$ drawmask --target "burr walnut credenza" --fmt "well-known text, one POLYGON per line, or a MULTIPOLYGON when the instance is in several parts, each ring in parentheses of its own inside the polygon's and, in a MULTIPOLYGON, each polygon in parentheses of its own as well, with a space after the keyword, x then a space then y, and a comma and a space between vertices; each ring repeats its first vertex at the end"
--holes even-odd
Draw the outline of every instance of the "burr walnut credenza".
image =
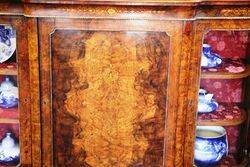
POLYGON ((2 0, 0 4, 0 144, 0 166, 16 166, 73 167, 176 167, 207 166, 233 166, 244 167, 249 163, 250 141, 249 127, 250 99, 250 0, 76 0, 2 0), (5 95, 10 91, 15 98, 5 95))

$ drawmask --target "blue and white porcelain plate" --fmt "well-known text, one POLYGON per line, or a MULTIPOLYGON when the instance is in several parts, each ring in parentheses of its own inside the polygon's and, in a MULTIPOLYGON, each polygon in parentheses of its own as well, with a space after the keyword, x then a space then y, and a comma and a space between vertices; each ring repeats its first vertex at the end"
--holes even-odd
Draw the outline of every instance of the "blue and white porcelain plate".
POLYGON ((6 61, 12 56, 16 49, 16 34, 14 30, 9 26, 0 25, 0 63, 2 63, 6 61))

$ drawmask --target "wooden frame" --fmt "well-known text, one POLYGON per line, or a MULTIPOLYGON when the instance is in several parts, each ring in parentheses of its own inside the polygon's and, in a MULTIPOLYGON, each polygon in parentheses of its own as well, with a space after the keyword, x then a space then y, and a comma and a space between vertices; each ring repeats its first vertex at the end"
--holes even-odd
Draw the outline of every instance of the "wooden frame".
POLYGON ((245 0, 237 0, 239 1, 233 0, 187 0, 103 0, 73 0, 75 1, 69 0, 23 0, 24 2, 41 3, 48 3, 67 4, 101 4, 105 3, 106 5, 110 5, 114 4, 119 5, 163 5, 161 6, 174 5, 183 6, 183 5, 187 6, 204 5, 231 5, 237 3, 242 5, 246 5, 249 4, 249 1, 245 0))
POLYGON ((181 50, 177 50, 181 42, 181 38, 180 34, 182 30, 182 24, 177 22, 153 21, 147 21, 146 26, 140 26, 140 22, 144 22, 137 20, 116 20, 114 25, 114 20, 83 20, 77 19, 73 20, 65 19, 39 19, 40 51, 41 81, 40 85, 42 90, 41 95, 41 100, 42 104, 41 108, 42 118, 42 147, 44 151, 42 154, 42 158, 45 166, 51 166, 53 163, 52 157, 53 153, 52 150, 53 146, 52 141, 52 133, 53 131, 51 123, 53 122, 51 104, 52 104, 51 93, 51 81, 53 80, 51 77, 51 68, 50 35, 57 29, 69 29, 92 30, 98 31, 103 30, 116 31, 123 30, 127 31, 131 30, 136 31, 165 31, 171 38, 170 60, 169 73, 172 73, 169 76, 167 102, 167 109, 166 132, 165 147, 167 154, 165 154, 165 166, 173 166, 176 164, 182 163, 183 159, 181 157, 183 150, 183 145, 178 141, 183 139, 183 132, 182 134, 184 117, 181 115, 184 111, 184 105, 180 104, 186 99, 185 87, 181 86, 187 79, 188 67, 187 63, 183 64, 186 60, 180 58, 181 50))
MULTIPOLYGON (((189 123, 185 126, 189 129, 186 132, 186 143, 185 150, 186 150, 191 154, 187 154, 187 158, 188 162, 192 162, 193 154, 194 142, 189 142, 195 140, 195 128, 197 123, 193 120, 196 120, 198 99, 197 101, 198 92, 200 85, 200 79, 202 76, 200 71, 201 71, 200 65, 202 49, 203 37, 206 33, 212 30, 249 30, 250 28, 250 20, 199 20, 195 22, 195 33, 193 47, 193 55, 194 55, 191 59, 191 71, 195 71, 194 74, 191 74, 192 81, 190 87, 195 88, 196 88, 196 98, 191 97, 196 100, 192 103, 193 107, 189 110, 188 109, 188 114, 186 122, 189 123), (192 151, 189 150, 191 149, 192 151)), ((192 90, 192 94, 193 96, 193 92, 192 90)))
POLYGON ((17 36, 17 54, 18 72, 18 76, 17 74, 18 79, 19 101, 19 116, 20 136, 19 134, 20 150, 21 154, 20 159, 20 164, 25 166, 26 165, 30 165, 32 160, 31 147, 31 116, 31 111, 30 88, 29 66, 28 49, 27 31, 25 27, 26 19, 22 17, 16 16, 18 17, 5 16, 7 17, 1 17, 0 20, 0 24, 9 25, 10 25, 16 30, 17 36))

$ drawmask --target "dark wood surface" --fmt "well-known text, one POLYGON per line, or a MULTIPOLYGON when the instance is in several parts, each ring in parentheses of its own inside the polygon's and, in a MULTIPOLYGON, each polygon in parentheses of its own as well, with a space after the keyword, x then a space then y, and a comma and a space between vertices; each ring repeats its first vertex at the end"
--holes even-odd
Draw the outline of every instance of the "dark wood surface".
POLYGON ((250 4, 250 2, 247 0, 23 0, 23 2, 42 3, 46 3, 65 4, 102 4, 109 5, 113 4, 118 5, 156 5, 154 6, 159 5, 166 6, 170 5, 177 6, 186 6, 205 5, 233 5, 238 4, 245 5, 250 4))
MULTIPOLYGON (((111 143, 107 147, 113 148, 117 145, 116 138, 122 140, 126 139, 130 141, 124 159, 126 164, 132 163, 132 159, 127 157, 129 153, 131 156, 133 152, 130 148, 135 144, 140 148, 137 155, 134 155, 138 162, 138 157, 150 157, 145 159, 145 163, 142 158, 141 161, 145 164, 150 163, 150 159, 160 166, 162 165, 171 166, 182 157, 174 157, 175 154, 182 154, 181 152, 175 151, 183 148, 176 148, 176 135, 178 135, 178 139, 183 137, 181 132, 176 132, 176 117, 183 117, 177 113, 181 108, 177 104, 178 95, 181 95, 180 99, 185 96, 177 88, 180 81, 183 82, 179 77, 187 78, 187 76, 179 72, 179 65, 180 61, 185 61, 180 59, 180 50, 177 49, 181 41, 180 35, 181 29, 181 25, 176 22, 160 22, 152 21, 147 23, 147 26, 143 27, 140 26, 140 21, 126 20, 128 21, 121 21, 103 20, 87 22, 81 22, 84 20, 80 20, 60 19, 55 20, 51 19, 42 19, 39 23, 41 38, 40 37, 41 61, 42 92, 42 101, 46 102, 45 106, 42 103, 43 130, 43 139, 47 141, 43 146, 45 151, 43 155, 46 165, 50 166, 53 162, 52 155, 53 153, 52 146, 54 146, 54 155, 62 155, 60 156, 55 156, 55 164, 66 162, 70 162, 67 158, 66 154, 71 154, 73 159, 75 157, 75 163, 85 163, 85 160, 77 156, 79 154, 84 155, 84 150, 80 150, 75 147, 77 146, 88 149, 87 150, 86 154, 90 156, 89 160, 86 156, 86 163, 89 163, 93 165, 98 162, 96 158, 91 158, 91 156, 95 157, 87 145, 91 143, 91 135, 84 136, 84 127, 86 130, 86 134, 92 132, 88 130, 93 129, 93 141, 102 144, 102 140, 98 129, 103 128, 103 140, 107 140, 106 142, 111 143), (153 78, 148 80, 148 85, 138 85, 139 90, 144 91, 144 89, 152 87, 152 93, 157 93, 162 94, 156 90, 158 90, 157 85, 162 82, 167 82, 164 89, 166 94, 162 96, 155 96, 149 92, 136 95, 137 91, 136 84, 138 81, 133 79, 141 69, 144 69, 146 75, 153 78), (157 54, 167 54, 166 58, 168 63, 168 73, 161 74, 157 72, 164 63, 165 59, 165 55, 161 58, 153 57, 148 60, 145 56, 149 53, 150 50, 154 51, 155 50, 157 54), (164 141, 165 147, 158 145, 158 149, 160 152, 156 154, 150 154, 147 151, 152 141, 152 150, 154 153, 158 134, 159 136, 159 144, 164 141), (65 142, 62 136, 64 132, 60 130, 63 126, 63 122, 67 124, 68 130, 71 129, 72 137, 65 138, 65 142), (142 138, 138 144, 134 141, 137 133, 142 131, 146 130, 144 136, 148 133, 150 136, 142 138), (118 69, 120 74, 121 75, 125 75, 124 79, 117 76, 121 81, 121 83, 112 85, 112 77, 114 80, 118 69), (150 124, 146 124, 144 129, 142 125, 137 131, 132 129, 136 127, 140 121, 146 123, 147 118, 152 121, 150 124), (92 70, 100 70, 103 69, 107 69, 111 73, 103 78, 101 74, 92 70), (110 49, 113 48, 111 44, 112 40, 107 37, 112 37, 117 44, 114 44, 116 49, 126 49, 123 51, 121 50, 113 53, 110 49), (117 99, 123 98, 123 93, 131 90, 136 92, 121 101, 117 99), (81 108, 75 102, 77 97, 85 98, 86 103, 80 104, 81 108), (72 30, 81 28, 89 31, 90 37, 86 36, 84 31, 76 31, 72 34, 72 30), (169 38, 163 32, 171 35, 170 40, 175 41, 170 49, 167 45, 169 38), (54 145, 51 140, 53 135, 52 131, 53 127, 52 122, 56 122, 54 129, 54 134, 57 140, 54 141, 54 145), (145 53, 140 56, 141 60, 132 58, 132 55, 139 55, 139 50, 145 53), (132 34, 132 32, 136 32, 145 34, 137 39, 132 34), (129 69, 126 65, 127 59, 131 57, 132 65, 129 69), (109 60, 108 56, 115 56, 111 62, 106 62, 111 65, 105 66, 106 59, 109 60), (63 145, 66 151, 62 153, 59 152, 59 145, 63 145), (113 139, 108 137, 112 131, 118 136, 113 139), (112 103, 117 105, 113 105, 116 109, 115 113, 112 113, 110 108, 112 103), (110 87, 114 87, 113 91, 106 95, 104 94, 110 87), (60 112, 56 108, 60 106, 60 111, 67 108, 66 115, 60 112), (139 42, 144 35, 149 43, 139 42), (164 123, 160 121, 164 116, 164 112, 168 116, 164 123), (150 44, 150 40, 159 40, 156 45, 150 44), (86 51, 81 51, 81 45, 88 46, 86 51), (149 70, 148 72, 150 66, 156 70, 153 75, 149 70), (158 80, 163 76, 168 77, 170 80, 158 80), (74 93, 86 92, 86 97, 74 93), (94 117, 97 120, 101 119, 106 122, 91 121, 94 117), (93 54, 89 55, 89 49, 93 47, 93 54), (103 55, 104 57, 103 62, 100 61, 98 57, 103 55), (60 86, 62 82, 68 86, 64 88, 60 86), (68 32, 59 29, 73 29, 67 33, 68 32), (50 54, 51 50, 54 58, 51 61, 50 54), (95 66, 93 62, 100 62, 100 65, 95 66), (98 87, 102 85, 108 87, 104 89, 101 86, 98 90, 98 87), (70 48, 70 57, 66 57, 70 48), (49 100, 53 92, 53 101, 49 100), (52 83, 50 78, 51 75, 54 76, 52 83), (167 136, 167 138, 162 139, 161 135, 167 136), (72 38, 76 38, 76 41, 72 43, 72 38), (52 46, 48 44, 52 38, 52 46), (135 71, 130 73, 130 68, 134 69, 135 71), (53 109, 50 108, 50 104, 54 104, 53 109), (146 102, 140 101, 141 96, 146 102), (150 108, 149 106, 154 107, 148 111, 146 108, 150 108), (84 70, 86 70, 89 69, 86 76, 84 70), (157 118, 158 120, 156 124, 153 120, 157 118), (91 124, 85 125, 85 122, 91 122, 91 124), (118 66, 117 65, 120 61, 124 62, 118 66), (84 111, 84 107, 87 104, 88 107, 84 111), (123 113, 123 110, 127 111, 127 115, 123 113), (167 108, 164 108, 164 103, 167 102, 166 104, 167 108), (59 121, 67 118, 68 121, 59 121), (162 37, 157 37, 159 32, 162 37), (124 118, 118 117, 119 115, 123 115, 124 118), (107 126, 113 122, 113 126, 107 126), (153 131, 156 135, 150 135, 153 131), (144 61, 147 65, 143 67, 144 61), (89 25, 84 29, 84 25, 89 25), (57 35, 60 31, 62 35, 57 35), (53 47, 55 43, 58 47, 53 47), (152 48, 147 51, 147 47, 152 48), (84 53, 88 55, 82 57, 84 53), (108 58, 105 58, 105 54, 107 54, 108 58), (62 70, 72 70, 67 72, 62 70), (166 75, 170 73, 176 75, 166 75), (89 81, 84 81, 89 77, 89 81), (67 77, 63 75, 72 75, 67 77), (150 36, 146 36, 147 32, 150 36), (156 68, 154 64, 158 64, 156 68), (132 83, 132 87, 128 85, 132 83), (146 114, 146 118, 142 115, 146 114), (141 116, 136 119, 139 114, 141 116), (164 157, 163 161, 160 157, 164 157), (50 34, 53 34, 51 39, 50 34), (75 62, 72 65, 71 61, 75 62), (159 97, 159 100, 154 99, 159 97), (162 101, 162 104, 157 102, 162 101), (58 60, 62 61, 60 64, 58 60), (90 64, 94 65, 92 68, 90 64), (132 109, 130 105, 134 106, 132 109), (107 113, 106 114, 102 116, 103 113, 107 113), (158 116, 154 114, 161 114, 158 116), (101 141, 96 140, 100 138, 101 141), (157 156, 161 154, 164 156, 157 156), (75 85, 69 86, 74 83, 75 85), (154 47, 160 47, 157 49, 154 47), (150 62, 150 60, 156 63, 150 62), (128 73, 126 74, 126 68, 128 73), (71 109, 68 107, 74 107, 71 109), (53 119, 51 116, 53 113, 53 119), (117 114, 117 120, 115 114, 117 114), (70 36, 71 31, 72 37, 70 36), (153 35, 155 32, 156 36, 153 35), (162 40, 165 42, 160 42, 162 40)), ((101 158, 104 164, 109 165, 113 163, 120 163, 115 154, 109 153, 105 148, 95 148, 98 150, 95 154, 101 157, 107 154, 107 158, 101 158)), ((186 73, 188 66, 182 67, 182 71, 186 73)), ((144 83, 143 79, 139 83, 144 83)), ((122 146, 121 151, 124 149, 122 146)))
POLYGON ((186 20, 213 19, 237 19, 241 18, 248 19, 250 18, 250 5, 240 6, 239 5, 233 6, 215 6, 217 5, 209 6, 167 6, 165 7, 160 5, 154 6, 125 6, 117 5, 119 6, 111 5, 91 5, 63 4, 59 5, 55 4, 47 4, 21 3, 0 3, 0 15, 23 15, 27 17, 45 17, 68 18, 84 18, 86 19, 91 18, 106 19, 104 18, 115 19, 129 19, 162 20, 186 20))
POLYGON ((39 87, 40 81, 39 68, 38 39, 38 27, 37 18, 29 18, 27 22, 28 30, 28 41, 29 61, 30 83, 31 101, 31 112, 32 144, 32 166, 41 166, 42 162, 41 157, 42 153, 41 144, 41 123, 40 104, 41 106, 40 97, 40 85, 39 87))
POLYGON ((68 165, 79 166, 152 166, 159 167, 163 166, 164 138, 165 126, 167 83, 169 57, 170 37, 164 32, 125 31, 121 32, 103 31, 56 30, 51 36, 52 44, 52 88, 53 104, 54 154, 56 166, 68 165))
POLYGON ((86 166, 97 166, 101 164, 109 166, 123 165, 128 166, 168 166, 192 167, 194 150, 197 102, 200 76, 200 57, 203 35, 208 31, 214 29, 228 30, 235 29, 250 29, 250 6, 240 6, 235 4, 249 4, 249 1, 224 0, 220 1, 197 1, 193 0, 181 1, 148 1, 120 1, 114 0, 106 1, 105 5, 89 5, 102 3, 98 1, 43 1, 44 5, 37 0, 29 1, 25 3, 0 3, 0 23, 13 24, 18 30, 19 69, 21 92, 21 113, 20 117, 21 131, 21 150, 22 164, 37 166, 60 166, 64 163, 86 166), (230 6, 215 6, 229 3, 230 6))

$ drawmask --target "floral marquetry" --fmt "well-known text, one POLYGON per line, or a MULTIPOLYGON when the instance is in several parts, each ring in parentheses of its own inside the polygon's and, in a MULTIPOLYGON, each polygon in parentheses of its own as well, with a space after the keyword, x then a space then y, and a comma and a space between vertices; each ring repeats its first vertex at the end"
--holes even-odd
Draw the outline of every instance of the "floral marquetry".
POLYGON ((246 140, 249 133, 250 79, 250 0, 18 0, 1 0, 0 9, 0 167, 4 166, 65 167, 188 167, 195 165, 202 167, 206 166, 221 167, 245 167, 250 153, 250 141, 246 140), (19 161, 8 162, 12 159, 19 161))
POLYGON ((169 53, 169 38, 166 33, 148 32, 100 32, 90 31, 56 30, 52 36, 53 74, 53 91, 54 132, 54 152, 56 159, 55 163, 59 166, 63 164, 95 166, 161 166, 163 165, 164 140, 166 106, 167 72, 169 53), (73 41, 83 41, 81 42, 71 42, 73 41))

